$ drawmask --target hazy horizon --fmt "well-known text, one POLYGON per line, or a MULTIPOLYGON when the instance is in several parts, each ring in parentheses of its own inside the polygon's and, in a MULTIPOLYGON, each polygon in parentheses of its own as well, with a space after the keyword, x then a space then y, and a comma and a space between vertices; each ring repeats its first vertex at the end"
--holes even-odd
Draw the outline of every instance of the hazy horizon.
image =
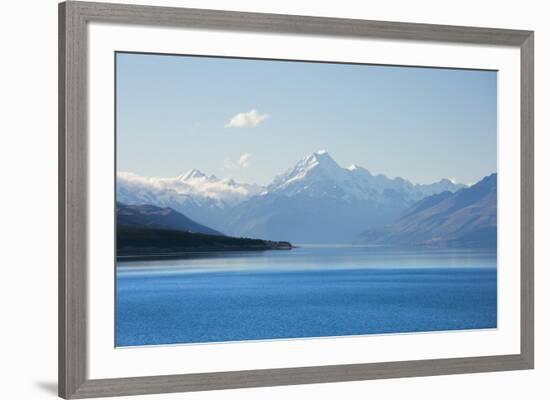
MULTIPOLYGON (((194 171, 198 171, 207 176, 212 176, 220 180, 227 179, 232 179, 240 183, 249 184, 256 184, 262 186, 267 186, 273 182, 277 177, 294 168, 295 164, 304 159, 316 153, 325 152, 329 154, 332 157, 329 152, 324 149, 320 149, 307 155, 296 161, 296 163, 275 175, 266 183, 262 183, 250 181, 245 181, 235 178, 230 175, 226 175, 222 176, 210 173, 206 170, 196 167, 190 169, 171 176, 162 176, 144 175, 138 174, 132 171, 121 170, 117 170, 117 173, 126 174, 131 174, 139 176, 143 178, 166 179, 178 178, 194 171)), ((427 182, 416 182, 400 175, 396 176, 389 176, 383 173, 373 173, 374 176, 381 175, 388 177, 390 179, 402 178, 407 180, 413 184, 428 184, 440 181, 446 179, 458 184, 465 184, 469 186, 477 183, 483 179, 497 172, 496 170, 494 171, 489 171, 486 175, 482 176, 477 180, 472 182, 462 182, 450 177, 442 177, 433 181, 427 182)), ((354 167, 359 167, 367 169, 372 173, 369 169, 361 165, 356 164, 352 164, 348 166, 343 166, 338 163, 338 160, 334 160, 342 168, 350 170, 354 167)))

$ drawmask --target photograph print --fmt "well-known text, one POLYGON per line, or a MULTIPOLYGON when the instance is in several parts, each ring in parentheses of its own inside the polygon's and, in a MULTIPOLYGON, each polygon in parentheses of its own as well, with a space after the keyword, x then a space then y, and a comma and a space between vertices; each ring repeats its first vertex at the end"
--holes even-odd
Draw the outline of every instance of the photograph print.
POLYGON ((115 346, 121 347, 350 336, 491 329, 497 329, 497 71, 480 70, 117 52, 116 57, 116 287, 115 346))

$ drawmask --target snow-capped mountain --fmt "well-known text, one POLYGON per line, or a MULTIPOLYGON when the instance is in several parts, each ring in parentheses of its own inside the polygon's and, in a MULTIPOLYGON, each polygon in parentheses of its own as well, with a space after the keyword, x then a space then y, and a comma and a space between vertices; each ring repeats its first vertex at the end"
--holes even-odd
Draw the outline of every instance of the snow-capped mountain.
POLYGON ((403 211, 422 198, 446 190, 453 192, 465 186, 455 184, 447 179, 428 185, 413 184, 402 178, 391 179, 383 175, 373 175, 366 169, 356 166, 341 168, 326 151, 318 151, 299 161, 295 166, 276 178, 260 196, 255 196, 234 207, 230 212, 225 224, 227 232, 234 235, 261 237, 280 240, 284 238, 294 243, 352 243, 366 228, 383 226, 397 219, 403 211))
POLYGON ((231 179, 221 179, 194 169, 174 178, 147 178, 124 172, 117 173, 117 201, 129 204, 151 204, 164 207, 171 207, 198 222, 229 235, 253 237, 274 240, 288 240, 298 243, 329 242, 333 243, 354 241, 359 234, 368 228, 382 226, 395 220, 403 211, 422 198, 445 191, 453 192, 465 186, 456 184, 447 179, 428 185, 414 184, 402 178, 391 179, 383 175, 373 175, 366 169, 354 165, 347 168, 340 167, 326 151, 318 151, 298 161, 296 165, 277 177, 266 187, 252 184, 238 183, 231 179))
POLYGON ((260 194, 266 189, 259 185, 239 183, 231 179, 219 179, 213 175, 206 175, 197 168, 173 178, 156 178, 144 177, 128 172, 117 172, 117 201, 127 204, 149 204, 164 207, 171 207, 195 220, 217 229, 221 229, 220 223, 227 209, 231 208, 253 196, 260 194))
POLYGON ((370 200, 380 203, 387 201, 387 196, 401 195, 405 201, 416 201, 427 196, 447 190, 453 192, 466 185, 455 184, 447 178, 432 184, 414 184, 402 178, 391 179, 383 175, 373 175, 366 169, 355 165, 345 168, 339 166, 326 151, 322 150, 312 154, 298 162, 295 166, 276 178, 266 191, 270 193, 276 193, 291 196, 302 194, 312 197, 327 196, 346 201, 357 200, 370 200))
MULTIPOLYGON (((147 194, 140 191, 141 190, 149 191, 157 193, 167 192, 190 197, 195 201, 199 201, 207 200, 219 207, 223 207, 232 206, 262 192, 264 188, 258 185, 239 183, 230 178, 220 179, 213 175, 207 175, 196 169, 193 169, 175 178, 152 178, 142 177, 132 173, 124 172, 117 173, 117 184, 124 188, 130 189, 130 192, 124 192, 124 195, 133 195, 135 196, 146 195, 145 199, 148 200, 147 194)), ((124 197, 118 200, 125 202, 124 197)))

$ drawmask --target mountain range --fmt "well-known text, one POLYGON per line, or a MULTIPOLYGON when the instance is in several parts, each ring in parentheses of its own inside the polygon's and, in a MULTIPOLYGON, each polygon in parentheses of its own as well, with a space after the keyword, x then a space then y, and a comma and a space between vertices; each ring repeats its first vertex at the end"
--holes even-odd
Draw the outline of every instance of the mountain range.
POLYGON ((117 202, 116 208, 117 222, 118 226, 147 228, 154 229, 167 229, 184 231, 192 233, 198 233, 212 235, 222 235, 222 233, 195 222, 184 215, 168 207, 159 207, 147 204, 139 205, 129 205, 117 202))
POLYGON ((213 175, 207 175, 198 170, 194 169, 178 176, 171 178, 157 178, 143 177, 132 173, 122 172, 117 172, 117 201, 126 204, 151 204, 163 207, 170 207, 201 223, 221 230, 225 228, 222 222, 229 209, 250 198, 263 192, 265 188, 259 185, 238 183, 232 179, 219 179, 213 175))
POLYGON ((178 212, 170 208, 162 208, 151 205, 128 205, 121 203, 117 203, 116 213, 117 219, 117 258, 122 259, 148 259, 179 258, 190 252, 236 251, 290 250, 293 246, 288 242, 278 242, 259 239, 230 237, 195 222, 178 212))
POLYGON ((454 193, 446 191, 426 198, 418 202, 404 213, 398 220, 391 224, 382 228, 368 230, 361 237, 362 241, 371 244, 379 244, 399 246, 416 246, 420 245, 435 246, 470 247, 496 247, 497 231, 497 175, 493 174, 486 177, 474 185, 454 193))
POLYGON ((355 241, 360 233, 367 228, 381 226, 393 221, 406 209, 419 200, 429 195, 446 190, 455 191, 464 186, 455 184, 448 180, 442 180, 430 185, 415 185, 401 178, 390 179, 383 175, 373 175, 366 169, 356 166, 342 168, 324 151, 319 151, 301 160, 293 167, 276 178, 261 195, 254 196, 233 208, 225 221, 225 229, 231 229, 232 234, 266 237, 276 240, 288 240, 294 243, 349 243, 355 241))
POLYGON ((174 209, 193 221, 227 235, 289 241, 296 243, 349 243, 368 236, 368 232, 393 224, 422 202, 444 193, 454 194, 468 187, 445 179, 429 184, 414 184, 402 178, 389 178, 384 175, 374 175, 366 169, 355 165, 346 168, 342 167, 325 151, 318 151, 300 160, 292 167, 278 176, 267 186, 242 183, 229 179, 220 179, 195 169, 174 178, 148 178, 125 172, 117 173, 117 202, 138 205, 147 204, 174 209))

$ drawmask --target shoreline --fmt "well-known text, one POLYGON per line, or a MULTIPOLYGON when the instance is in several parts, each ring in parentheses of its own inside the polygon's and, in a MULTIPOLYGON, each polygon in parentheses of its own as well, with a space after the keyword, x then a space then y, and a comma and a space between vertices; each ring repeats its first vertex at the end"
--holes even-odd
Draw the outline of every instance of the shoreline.
POLYGON ((194 255, 219 255, 221 256, 225 253, 240 253, 238 252, 247 253, 254 252, 277 251, 285 250, 289 251, 299 246, 295 246, 292 245, 288 246, 257 248, 227 248, 205 249, 192 249, 175 252, 138 254, 130 254, 116 255, 116 261, 138 261, 178 259, 184 259, 194 255))

